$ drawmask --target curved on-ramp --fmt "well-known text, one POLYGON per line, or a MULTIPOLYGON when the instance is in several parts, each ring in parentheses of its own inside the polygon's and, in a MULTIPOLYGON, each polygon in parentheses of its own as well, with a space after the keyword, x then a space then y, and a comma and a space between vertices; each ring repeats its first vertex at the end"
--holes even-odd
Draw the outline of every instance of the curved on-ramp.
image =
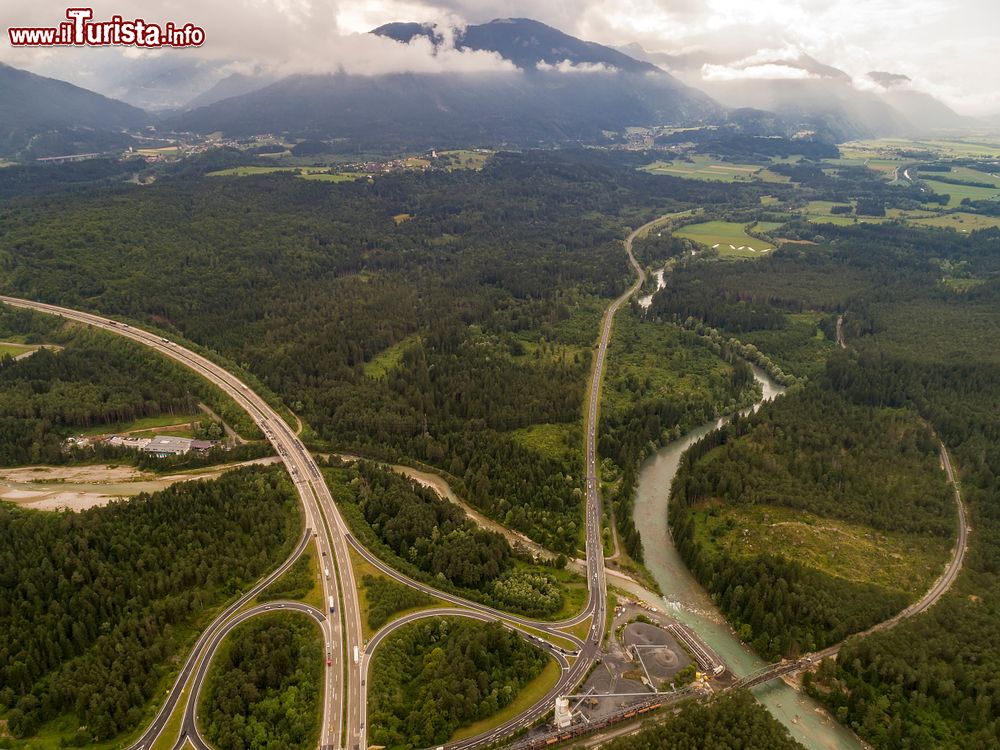
POLYGON ((180 750, 189 742, 198 750, 214 750, 201 735, 198 723, 197 709, 212 661, 222 642, 232 630, 252 618, 260 615, 288 611, 296 612, 310 616, 322 627, 326 619, 323 613, 311 606, 300 602, 279 600, 258 605, 241 613, 228 621, 217 630, 205 652, 193 681, 185 708, 180 734, 172 750, 180 750))

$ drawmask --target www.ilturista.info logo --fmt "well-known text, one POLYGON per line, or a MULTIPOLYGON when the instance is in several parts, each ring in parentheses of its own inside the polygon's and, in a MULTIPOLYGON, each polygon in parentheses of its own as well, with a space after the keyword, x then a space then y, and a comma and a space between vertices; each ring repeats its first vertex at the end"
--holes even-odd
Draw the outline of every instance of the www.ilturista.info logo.
POLYGON ((67 21, 51 27, 8 27, 8 33, 11 45, 21 47, 78 46, 128 46, 152 48, 169 47, 200 47, 205 41, 205 29, 190 23, 180 25, 169 21, 163 24, 149 23, 142 19, 124 20, 122 16, 114 15, 109 21, 95 22, 93 8, 67 8, 66 13, 67 21))

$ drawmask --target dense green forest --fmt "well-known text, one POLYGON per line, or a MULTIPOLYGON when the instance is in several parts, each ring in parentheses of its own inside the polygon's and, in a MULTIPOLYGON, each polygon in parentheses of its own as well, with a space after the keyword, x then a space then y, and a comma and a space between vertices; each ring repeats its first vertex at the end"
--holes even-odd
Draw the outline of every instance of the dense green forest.
POLYGON ((1000 641, 1000 432, 1000 359, 991 343, 1000 335, 1000 232, 989 230, 963 237, 953 233, 935 233, 933 243, 914 233, 869 230, 861 240, 886 247, 904 259, 912 280, 898 289, 869 297, 852 318, 852 328, 874 334, 851 342, 858 350, 832 360, 829 373, 834 386, 861 403, 893 407, 908 406, 925 415, 949 446, 961 475, 963 496, 971 508, 973 531, 963 573, 952 592, 926 614, 879 636, 848 646, 841 653, 832 676, 818 692, 840 717, 880 748, 918 748, 929 747, 983 748, 1000 746, 1000 658, 994 644, 1000 641), (954 292, 946 282, 957 267, 983 284, 963 292, 954 292))
POLYGON ((213 661, 199 710, 200 722, 207 740, 220 750, 294 750, 316 745, 321 722, 323 654, 323 641, 317 625, 303 614, 273 613, 254 618, 233 630, 213 661))
MULTIPOLYGON (((951 591, 929 611, 888 631, 846 644, 834 666, 822 669, 815 681, 814 694, 868 741, 880 748, 983 748, 1000 746, 1000 693, 998 653, 992 644, 1000 642, 1000 412, 1000 359, 990 342, 1000 336, 1000 231, 986 230, 969 233, 915 230, 891 224, 843 228, 824 225, 825 244, 787 247, 736 272, 732 263, 694 264, 689 268, 723 299, 751 300, 778 313, 791 309, 844 310, 848 351, 833 351, 815 379, 817 385, 863 408, 911 409, 928 421, 952 452, 973 528, 963 572, 951 591)), ((707 301, 698 316, 713 314, 707 301)))
POLYGON ((663 723, 612 741, 606 746, 611 750, 712 750, 719 748, 730 750, 801 750, 802 746, 789 735, 788 731, 759 704, 748 691, 726 694, 707 703, 692 702, 684 706, 678 714, 663 723))
POLYGON ((777 507, 795 510, 779 523, 825 524, 824 519, 838 519, 870 529, 952 539, 955 532, 955 506, 937 459, 937 445, 930 431, 909 414, 853 404, 813 383, 766 404, 752 416, 739 417, 689 450, 675 479, 671 501, 671 527, 681 556, 713 595, 741 635, 765 658, 773 659, 821 649, 894 614, 921 593, 883 586, 862 578, 861 564, 882 564, 851 548, 852 540, 841 527, 826 523, 835 539, 805 537, 805 545, 819 546, 824 568, 819 570, 799 547, 754 549, 748 529, 739 543, 717 544, 727 528, 713 523, 716 514, 737 525, 728 511, 736 506, 763 508, 762 523, 777 523, 777 507), (837 557, 850 555, 852 570, 836 567, 837 557))
POLYGON ((367 624, 372 630, 376 630, 393 618, 393 615, 408 609, 429 605, 435 600, 417 589, 387 578, 367 575, 361 581, 369 605, 367 624))
MULTIPOLYGON (((62 442, 67 436, 88 428, 125 423, 141 418, 172 414, 185 415, 198 411, 198 402, 206 402, 229 417, 239 409, 227 396, 183 367, 139 345, 117 336, 68 323, 58 318, 0 306, 0 340, 23 340, 29 343, 54 343, 60 349, 42 349, 17 361, 7 356, 0 360, 0 465, 49 464, 104 458, 133 463, 141 458, 135 452, 105 447, 64 450, 62 442)), ((173 461, 172 468, 191 459, 173 461)))
POLYGON ((491 716, 514 700, 521 689, 540 674, 549 658, 545 653, 502 625, 458 618, 444 618, 414 622, 399 629, 375 651, 372 660, 369 687, 369 738, 372 744, 398 749, 420 748, 444 744, 458 728, 491 716))
POLYGON ((369 548, 403 572, 438 586, 465 594, 490 605, 536 617, 549 617, 563 609, 564 589, 547 569, 517 560, 509 543, 500 534, 482 529, 467 517, 461 508, 439 497, 434 491, 388 469, 368 462, 359 462, 354 465, 325 471, 331 489, 355 535, 369 548))
POLYGON ((638 306, 634 305, 619 311, 608 354, 608 368, 602 393, 598 451, 602 459, 602 479, 608 484, 607 501, 611 503, 621 542, 628 554, 637 561, 642 561, 641 539, 632 517, 633 497, 641 460, 657 447, 678 437, 691 428, 748 404, 755 391, 755 383, 748 364, 725 351, 722 359, 709 351, 695 334, 665 322, 643 320, 638 306))
POLYGON ((16 737, 31 736, 48 721, 67 715, 67 738, 79 743, 106 739, 137 726, 146 714, 146 704, 162 692, 162 681, 191 640, 194 626, 211 610, 282 561, 299 535, 301 524, 292 487, 280 470, 251 467, 225 474, 217 480, 179 483, 163 491, 79 513, 43 513, 0 504, 0 661, 0 702, 9 731, 16 737))
POLYGON ((627 229, 660 213, 706 204, 758 205, 757 188, 685 181, 647 175, 595 152, 497 154, 481 171, 384 174, 371 182, 321 183, 278 174, 246 178, 205 178, 195 164, 146 187, 60 195, 57 202, 27 195, 0 205, 0 279, 11 293, 142 319, 202 345, 249 369, 307 421, 320 442, 382 458, 421 460, 451 474, 456 491, 478 508, 559 552, 574 553, 580 534, 579 470, 516 439, 515 430, 537 424, 577 425, 597 323, 590 300, 619 293, 630 274, 619 241, 627 229), (394 215, 413 216, 397 225, 394 215))

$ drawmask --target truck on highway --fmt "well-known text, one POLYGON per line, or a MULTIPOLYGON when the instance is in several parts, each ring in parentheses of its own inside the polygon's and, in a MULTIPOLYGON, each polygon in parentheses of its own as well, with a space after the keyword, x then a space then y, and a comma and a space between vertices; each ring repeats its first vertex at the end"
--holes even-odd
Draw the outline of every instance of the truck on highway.
POLYGON ((329 611, 332 615, 333 614, 335 610, 335 608, 333 596, 328 596, 329 611))
POLYGON ((359 648, 356 644, 353 648, 353 653, 354 663, 357 664, 359 660, 359 648))
POLYGON ((330 575, 329 570, 326 566, 324 569, 324 574, 327 579, 329 579, 330 575))

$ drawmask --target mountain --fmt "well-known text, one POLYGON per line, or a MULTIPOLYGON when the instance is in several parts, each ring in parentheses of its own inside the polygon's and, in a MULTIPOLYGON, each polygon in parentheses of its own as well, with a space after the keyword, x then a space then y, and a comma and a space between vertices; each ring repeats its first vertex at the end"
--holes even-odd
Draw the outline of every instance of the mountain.
POLYGON ((678 54, 651 52, 634 43, 619 49, 635 58, 659 65, 673 73, 682 81, 704 91, 727 107, 764 109, 779 114, 787 129, 812 130, 834 140, 887 135, 916 135, 939 129, 957 129, 976 125, 975 120, 961 116, 932 96, 912 88, 910 79, 902 74, 880 71, 869 72, 866 77, 877 86, 859 90, 848 73, 792 48, 757 52, 747 57, 742 52, 697 49, 678 54))
POLYGON ((979 124, 974 118, 961 115, 939 100, 927 93, 909 89, 891 89, 882 95, 883 99, 904 116, 911 125, 911 132, 919 133, 936 130, 960 129, 974 127, 979 124))
POLYGON ((109 149, 126 144, 130 140, 123 130, 139 128, 149 123, 149 118, 143 110, 62 81, 44 77, 0 63, 0 155, 34 157, 109 149))
POLYGON ((277 77, 264 73, 252 75, 240 73, 233 73, 218 81, 214 85, 198 94, 185 104, 185 109, 192 109, 212 104, 221 100, 249 93, 263 88, 275 82, 277 77))
POLYGON ((400 74, 371 77, 340 74, 320 76, 293 76, 258 91, 228 99, 185 113, 168 122, 177 128, 197 132, 221 131, 234 137, 262 133, 288 133, 296 137, 342 140, 342 148, 428 148, 462 144, 487 145, 515 144, 538 145, 578 141, 596 142, 605 138, 604 131, 619 131, 630 125, 695 123, 719 116, 720 110, 710 99, 681 85, 665 74, 647 77, 621 73, 565 73, 550 71, 531 74, 509 72, 471 74, 400 74))
MULTIPOLYGON (((469 26, 457 32, 453 41, 455 48, 494 52, 523 70, 536 70, 539 65, 556 66, 567 62, 571 65, 597 65, 631 73, 663 73, 661 69, 651 63, 637 59, 607 46, 581 40, 540 22, 525 18, 494 19, 484 24, 469 26)), ((444 43, 445 36, 432 25, 412 23, 390 23, 374 29, 371 33, 407 43, 417 36, 424 36, 436 44, 444 43)))
MULTIPOLYGON (((465 29, 453 42, 461 49, 490 50, 513 62, 518 70, 482 73, 394 74, 367 77, 345 73, 291 76, 262 89, 217 101, 170 118, 168 123, 179 129, 200 132, 221 131, 234 137, 269 132, 308 138, 338 140, 340 149, 377 148, 424 148, 462 144, 487 145, 541 145, 578 141, 597 142, 607 138, 606 131, 620 132, 629 126, 660 124, 693 124, 715 120, 723 110, 706 95, 685 85, 661 69, 604 46, 580 40, 538 22, 522 19, 505 19, 465 29)), ((373 32, 405 44, 420 34, 438 45, 450 43, 443 32, 429 25, 410 23, 383 26, 373 32)))

